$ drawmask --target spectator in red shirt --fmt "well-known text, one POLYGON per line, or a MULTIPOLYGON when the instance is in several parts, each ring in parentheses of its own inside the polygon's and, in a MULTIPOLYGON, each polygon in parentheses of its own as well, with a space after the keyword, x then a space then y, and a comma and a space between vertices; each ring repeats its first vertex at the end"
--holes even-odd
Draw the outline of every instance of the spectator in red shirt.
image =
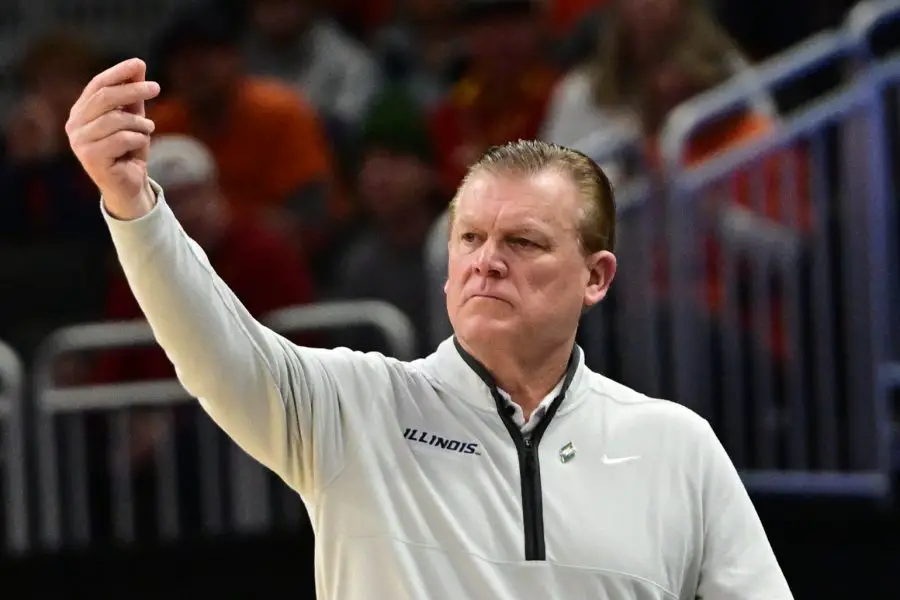
POLYGON ((542 44, 545 22, 538 2, 534 0, 466 0, 461 14, 465 22, 464 30, 471 63, 465 75, 446 100, 437 107, 433 116, 432 133, 443 182, 449 192, 454 191, 471 163, 490 147, 518 139, 532 139, 538 136, 558 74, 549 64, 542 44))

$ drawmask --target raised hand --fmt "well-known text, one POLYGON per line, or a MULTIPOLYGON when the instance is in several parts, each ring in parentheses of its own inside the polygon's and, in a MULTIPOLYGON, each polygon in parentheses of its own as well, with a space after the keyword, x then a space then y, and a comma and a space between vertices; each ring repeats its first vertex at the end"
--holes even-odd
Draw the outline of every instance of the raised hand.
POLYGON ((94 77, 73 107, 65 128, 74 153, 103 196, 106 209, 115 217, 126 220, 138 218, 151 210, 155 202, 147 174, 147 160, 154 123, 145 117, 145 102, 159 95, 160 87, 156 82, 146 81, 146 65, 141 59, 129 59, 118 64, 94 77))

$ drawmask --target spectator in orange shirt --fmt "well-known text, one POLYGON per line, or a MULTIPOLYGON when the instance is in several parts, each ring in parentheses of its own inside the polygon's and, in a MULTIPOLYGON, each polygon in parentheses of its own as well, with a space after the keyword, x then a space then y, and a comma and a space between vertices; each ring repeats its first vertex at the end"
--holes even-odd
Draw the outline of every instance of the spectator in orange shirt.
MULTIPOLYGON (((294 89, 275 81, 245 75, 240 54, 238 32, 214 14, 191 11, 179 18, 167 31, 160 42, 161 62, 164 66, 167 95, 148 110, 158 133, 178 133, 192 136, 209 147, 219 167, 221 185, 225 196, 239 216, 254 215, 293 232, 318 233, 327 230, 344 216, 346 208, 335 188, 331 153, 320 122, 313 108, 294 89)), ((313 242, 311 234, 302 236, 304 245, 313 242)))
POLYGON ((543 21, 538 1, 534 0, 466 0, 462 13, 471 63, 464 77, 435 111, 432 124, 433 138, 443 182, 449 191, 455 190, 470 164, 491 146, 518 139, 532 139, 537 137, 558 75, 543 56, 543 21))

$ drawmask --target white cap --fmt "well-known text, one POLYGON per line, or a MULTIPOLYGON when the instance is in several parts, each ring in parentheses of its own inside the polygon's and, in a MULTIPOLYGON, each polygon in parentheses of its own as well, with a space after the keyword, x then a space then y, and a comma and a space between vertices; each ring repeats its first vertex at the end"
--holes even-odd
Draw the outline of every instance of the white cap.
POLYGON ((148 175, 163 188, 200 184, 214 181, 217 176, 217 169, 214 157, 205 145, 190 136, 168 134, 154 138, 150 148, 148 163, 148 175))

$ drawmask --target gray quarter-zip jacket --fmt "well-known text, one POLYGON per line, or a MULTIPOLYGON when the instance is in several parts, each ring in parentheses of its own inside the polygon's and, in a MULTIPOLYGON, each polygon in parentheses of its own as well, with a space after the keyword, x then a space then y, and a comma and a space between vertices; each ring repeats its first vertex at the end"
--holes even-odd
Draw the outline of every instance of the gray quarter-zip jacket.
POLYGON ((678 404, 646 397, 589 370, 575 347, 566 376, 541 417, 525 436, 488 372, 451 339, 426 358, 407 363, 375 354, 298 347, 257 322, 215 273, 201 249, 186 236, 156 186, 159 202, 147 216, 126 223, 105 215, 125 274, 161 346, 174 364, 180 381, 231 439, 302 495, 316 534, 317 597, 321 600, 521 600, 526 599, 595 600, 787 600, 792 597, 757 515, 733 465, 706 421, 678 404))

